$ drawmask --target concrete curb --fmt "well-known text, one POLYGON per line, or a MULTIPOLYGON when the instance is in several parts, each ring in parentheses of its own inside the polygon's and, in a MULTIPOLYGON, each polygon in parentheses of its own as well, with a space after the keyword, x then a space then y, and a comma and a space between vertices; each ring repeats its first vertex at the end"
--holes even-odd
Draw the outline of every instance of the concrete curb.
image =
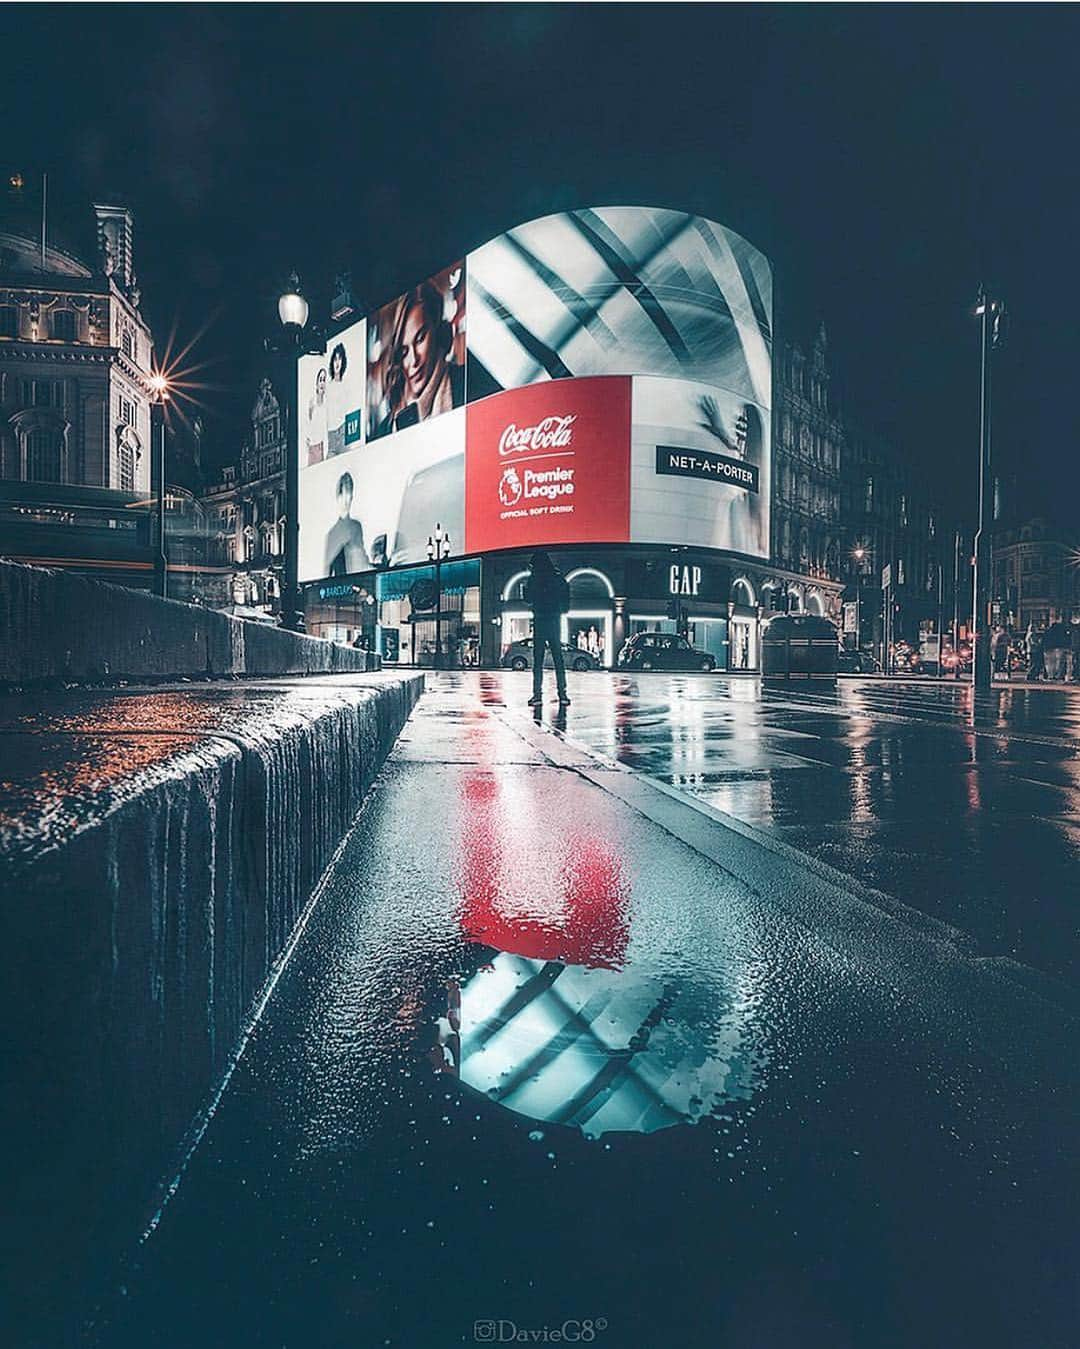
MULTIPOLYGON (((0 819, 0 1002, 9 1048, 3 1093, 8 1106, 4 1211, 23 1215, 3 1261, 13 1280, 12 1297, 37 1304, 49 1279, 64 1280, 95 1245, 110 1251, 118 1226, 130 1235, 191 1120, 226 1067, 272 969, 423 689, 423 678, 376 675, 255 688, 101 695, 80 710, 77 695, 56 699, 56 718, 20 718, 0 735, 6 765, 5 818, 0 819), (178 730, 139 730, 159 712, 178 730), (222 727, 210 723, 216 701, 226 704, 222 727)), ((24 1331, 13 1343, 39 1343, 24 1331)))

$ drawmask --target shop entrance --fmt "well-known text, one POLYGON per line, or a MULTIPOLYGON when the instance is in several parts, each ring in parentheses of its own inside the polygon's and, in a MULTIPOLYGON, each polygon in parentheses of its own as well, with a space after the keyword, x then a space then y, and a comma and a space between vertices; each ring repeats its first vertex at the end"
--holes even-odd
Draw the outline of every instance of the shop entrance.
POLYGON ((729 624, 730 644, 729 669, 735 671, 757 670, 758 664, 757 617, 735 615, 731 617, 729 624))

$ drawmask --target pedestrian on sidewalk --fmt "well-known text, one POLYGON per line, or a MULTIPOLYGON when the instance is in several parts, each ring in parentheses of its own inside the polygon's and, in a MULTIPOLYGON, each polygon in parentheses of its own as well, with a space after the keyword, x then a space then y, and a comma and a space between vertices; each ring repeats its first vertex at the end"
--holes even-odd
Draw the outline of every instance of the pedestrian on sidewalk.
POLYGON ((1071 663, 1070 678, 1073 683, 1080 683, 1080 618, 1074 618, 1069 626, 1071 663))
POLYGON ((539 706, 542 702, 543 671, 546 648, 550 648, 555 669, 557 691, 559 702, 564 706, 570 702, 567 692, 565 665, 561 642, 561 618, 569 610, 569 584, 545 552, 538 551, 531 557, 531 574, 524 588, 524 595, 533 612, 533 695, 529 702, 530 706, 539 706))
POLYGON ((1045 666, 1043 642, 1045 632, 1040 628, 1036 629, 1033 623, 1029 625, 1027 636, 1028 662, 1027 679, 1033 681, 1041 680, 1045 674, 1045 666))
POLYGON ((992 633, 991 642, 992 668, 995 675, 1006 673, 1006 662, 1008 647, 1005 629, 1000 626, 995 626, 992 633))
POLYGON ((1051 624, 1044 636, 1043 645, 1047 679, 1055 682, 1064 678, 1066 656, 1070 643, 1069 633, 1065 624, 1059 620, 1051 624))

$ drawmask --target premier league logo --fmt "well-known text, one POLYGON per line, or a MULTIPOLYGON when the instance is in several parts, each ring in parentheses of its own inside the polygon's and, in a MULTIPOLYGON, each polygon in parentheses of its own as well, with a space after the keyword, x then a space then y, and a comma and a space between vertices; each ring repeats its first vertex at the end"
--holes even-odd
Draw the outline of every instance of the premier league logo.
POLYGON ((517 504, 521 498, 523 490, 522 482, 515 467, 510 465, 504 469, 499 484, 499 497, 503 507, 511 507, 517 504))

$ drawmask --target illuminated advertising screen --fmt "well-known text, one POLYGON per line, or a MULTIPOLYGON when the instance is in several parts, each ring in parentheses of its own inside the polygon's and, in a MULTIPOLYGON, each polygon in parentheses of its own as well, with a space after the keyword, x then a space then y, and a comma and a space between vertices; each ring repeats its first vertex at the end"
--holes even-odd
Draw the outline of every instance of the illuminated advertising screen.
POLYGON ((630 539, 639 543, 676 543, 732 551, 756 557, 768 556, 770 479, 768 414, 764 408, 729 391, 689 381, 642 376, 633 379, 630 539))
POLYGON ((376 312, 368 326, 367 383, 368 406, 367 439, 372 440, 423 422, 463 405, 465 397, 465 265, 458 261, 376 312))
POLYGON ((348 575, 375 567, 425 561, 427 540, 438 522, 450 533, 453 551, 463 552, 465 473, 465 412, 462 408, 384 439, 360 445, 307 470, 301 480, 299 575, 301 581, 348 575))
POLYGON ((642 543, 719 549, 762 559, 769 551, 772 283, 765 257, 731 230, 686 213, 654 208, 612 207, 565 212, 527 223, 491 241, 327 342, 326 355, 300 358, 297 413, 301 475, 300 580, 305 581, 426 560, 426 541, 437 522, 450 532, 454 553, 578 543, 642 543))
POLYGON ((469 399, 543 380, 605 374, 645 374, 687 379, 728 391, 768 409, 771 403, 772 272, 765 257, 740 236, 722 226, 682 212, 645 207, 609 207, 566 212, 523 224, 468 255, 469 399))
POLYGON ((321 355, 303 355, 298 362, 297 419, 299 464, 301 471, 310 466, 320 463, 326 458, 327 426, 326 398, 328 377, 325 357, 321 355))
POLYGON ((466 548, 469 552, 558 542, 627 541, 629 521, 629 476, 630 380, 616 377, 545 382, 492 396, 467 408, 466 548))
POLYGON ((325 361, 326 377, 325 390, 326 458, 338 456, 362 441, 364 430, 363 405, 365 386, 366 323, 362 320, 330 340, 325 361))

